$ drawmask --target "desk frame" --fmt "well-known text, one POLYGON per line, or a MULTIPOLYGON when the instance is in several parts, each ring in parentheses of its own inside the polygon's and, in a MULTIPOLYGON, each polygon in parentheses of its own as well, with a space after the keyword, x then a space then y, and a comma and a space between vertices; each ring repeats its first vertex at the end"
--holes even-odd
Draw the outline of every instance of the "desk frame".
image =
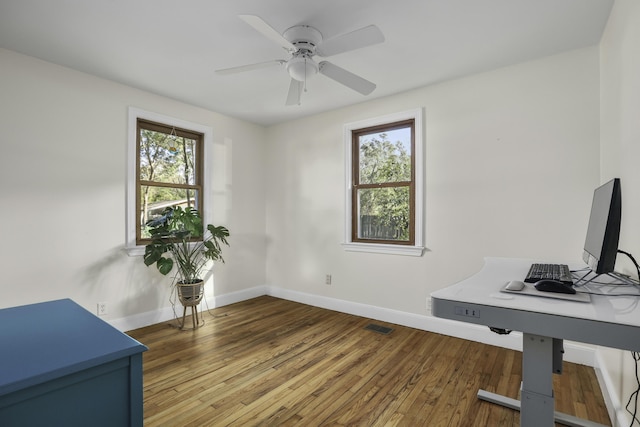
MULTIPOLYGON (((563 339, 600 345, 633 351, 639 351, 640 335, 640 320, 634 324, 617 323, 611 319, 605 321, 597 316, 572 317, 553 314, 531 307, 526 309, 510 307, 509 300, 495 300, 495 305, 470 302, 471 298, 462 291, 473 289, 475 298, 486 290, 486 294, 475 300, 481 302, 492 302, 488 295, 495 294, 506 281, 515 279, 513 272, 521 268, 523 277, 532 262, 523 260, 522 267, 515 268, 511 266, 506 274, 501 276, 498 262, 494 261, 484 268, 496 270, 477 279, 480 273, 460 283, 431 294, 433 315, 437 317, 505 329, 523 331, 523 374, 520 401, 480 390, 478 398, 521 411, 521 427, 554 426, 554 420, 565 425, 594 427, 600 424, 556 412, 553 391, 553 373, 561 373, 563 339)), ((640 319, 640 307, 634 315, 640 319)), ((565 304, 585 304, 577 302, 568 302, 565 304)), ((536 298, 527 296, 517 296, 521 298, 536 298)), ((542 298, 539 304, 545 304, 542 298)))
POLYGON ((554 421, 561 424, 573 427, 606 427, 604 425, 556 411, 553 390, 553 379, 549 372, 560 374, 562 370, 562 340, 530 334, 523 334, 523 378, 521 388, 521 401, 483 390, 478 390, 477 398, 512 409, 521 411, 521 425, 539 425, 536 423, 543 423, 543 425, 552 425, 554 421))

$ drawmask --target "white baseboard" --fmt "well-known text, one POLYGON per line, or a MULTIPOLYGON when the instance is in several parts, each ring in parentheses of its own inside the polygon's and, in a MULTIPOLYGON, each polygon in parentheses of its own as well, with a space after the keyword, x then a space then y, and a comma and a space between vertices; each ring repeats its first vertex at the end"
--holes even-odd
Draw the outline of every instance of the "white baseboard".
MULTIPOLYGON (((431 316, 410 313, 327 297, 293 291, 276 287, 269 287, 269 295, 314 306, 346 313, 432 332, 520 351, 522 350, 522 334, 518 332, 513 332, 507 335, 500 335, 490 331, 488 327, 438 318, 431 316)), ((594 367, 595 347, 586 346, 571 342, 564 342, 564 359, 571 362, 594 367)))
POLYGON ((173 309, 170 307, 166 307, 156 310, 137 314, 123 318, 104 320, 117 329, 123 332, 159 323, 173 319, 174 317, 173 309))
POLYGON ((600 350, 596 350, 594 369, 600 386, 610 419, 612 422, 612 426, 619 427, 629 426, 631 423, 631 417, 625 410, 625 404, 619 396, 613 381, 604 361, 600 350))
POLYGON ((268 295, 269 288, 266 286, 259 286, 247 289, 246 289, 228 294, 220 295, 213 298, 213 307, 220 307, 236 303, 255 298, 260 297, 258 296, 268 295))
MULTIPOLYGON (((150 325, 171 320, 182 315, 182 312, 178 312, 182 307, 176 306, 175 310, 171 307, 166 307, 152 311, 117 319, 107 320, 107 322, 119 330, 124 332, 150 325)), ((260 286, 210 298, 206 298, 198 307, 201 311, 211 308, 224 306, 254 298, 268 294, 268 287, 264 286, 260 286)))

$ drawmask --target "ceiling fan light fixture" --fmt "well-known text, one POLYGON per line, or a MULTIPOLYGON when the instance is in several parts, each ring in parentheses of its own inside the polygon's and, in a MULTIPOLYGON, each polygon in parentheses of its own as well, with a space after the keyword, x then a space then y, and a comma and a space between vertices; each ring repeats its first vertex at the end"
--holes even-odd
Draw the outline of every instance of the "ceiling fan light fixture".
POLYGON ((312 59, 302 55, 299 56, 295 56, 288 61, 286 65, 286 68, 290 76, 294 79, 299 81, 304 82, 310 77, 318 73, 318 65, 312 59))

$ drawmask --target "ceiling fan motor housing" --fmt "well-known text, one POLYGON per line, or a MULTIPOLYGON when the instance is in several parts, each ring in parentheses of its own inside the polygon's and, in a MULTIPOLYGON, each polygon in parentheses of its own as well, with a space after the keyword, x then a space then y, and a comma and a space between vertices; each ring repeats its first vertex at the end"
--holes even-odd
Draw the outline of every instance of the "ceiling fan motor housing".
POLYGON ((309 51, 311 55, 315 54, 316 47, 322 42, 323 38, 321 33, 313 27, 305 25, 298 25, 288 29, 283 33, 283 37, 296 47, 297 50, 305 50, 309 51))

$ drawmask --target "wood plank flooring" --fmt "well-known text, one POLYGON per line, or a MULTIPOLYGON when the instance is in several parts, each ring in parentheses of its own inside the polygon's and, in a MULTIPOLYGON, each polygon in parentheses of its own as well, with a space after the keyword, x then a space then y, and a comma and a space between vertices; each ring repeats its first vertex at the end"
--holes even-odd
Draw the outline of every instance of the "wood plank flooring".
MULTIPOLYGON (((130 335, 150 348, 144 355, 144 426, 393 426, 519 426, 519 412, 476 399, 479 388, 518 399, 521 376, 521 353, 514 351, 300 304, 265 296, 212 310, 203 314, 205 325, 198 329, 184 332, 176 329, 174 321, 130 331, 130 335), (394 331, 387 335, 364 329, 370 323, 391 327, 394 331)), ((554 375, 557 410, 608 425, 609 418, 592 368, 564 362, 564 375, 554 375)))

